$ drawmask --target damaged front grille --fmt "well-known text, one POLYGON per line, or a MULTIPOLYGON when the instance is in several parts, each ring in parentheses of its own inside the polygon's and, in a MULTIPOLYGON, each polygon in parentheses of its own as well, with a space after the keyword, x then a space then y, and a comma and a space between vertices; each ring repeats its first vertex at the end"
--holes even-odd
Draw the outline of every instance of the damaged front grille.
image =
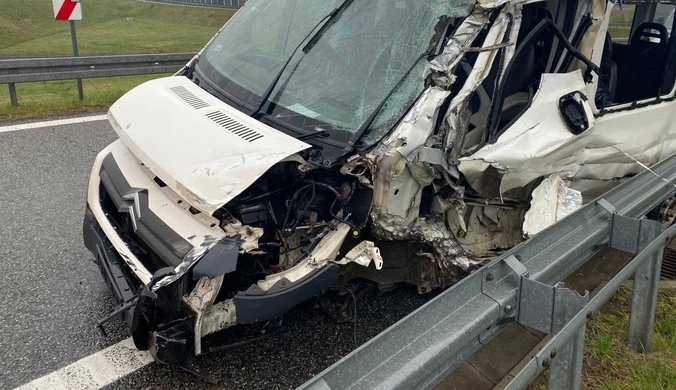
POLYGON ((111 153, 104 159, 100 173, 101 182, 100 191, 100 199, 102 206, 108 217, 130 249, 144 264, 152 272, 162 267, 178 265, 186 254, 192 249, 192 245, 175 232, 150 210, 147 190, 131 187, 121 172, 111 153))

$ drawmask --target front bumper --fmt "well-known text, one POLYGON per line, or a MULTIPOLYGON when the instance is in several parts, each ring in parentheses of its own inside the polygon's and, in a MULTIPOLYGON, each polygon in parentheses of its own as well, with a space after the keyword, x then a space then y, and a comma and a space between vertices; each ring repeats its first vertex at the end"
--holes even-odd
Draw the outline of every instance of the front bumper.
POLYGON ((118 139, 96 156, 89 182, 87 198, 87 202, 93 216, 103 233, 141 284, 147 284, 156 270, 168 266, 176 267, 202 237, 223 238, 225 233, 218 226, 216 218, 203 214, 196 216, 190 212, 190 205, 167 187, 158 184, 153 176, 131 153, 118 139), (121 217, 125 217, 128 226, 122 226, 121 217), (139 257, 146 254, 157 255, 150 258, 139 257))
MULTIPOLYGON (((118 303, 129 302, 135 298, 138 287, 138 283, 134 283, 134 279, 129 275, 122 259, 118 253, 112 249, 112 245, 103 232, 100 226, 89 207, 86 207, 83 225, 83 236, 85 247, 91 251, 94 256, 94 260, 98 266, 102 276, 115 296, 118 303)), ((128 323, 131 323, 131 316, 128 310, 124 315, 128 323)))
POLYGON ((238 246, 232 247, 233 238, 226 237, 217 220, 208 215, 195 213, 185 201, 153 176, 130 152, 118 139, 97 155, 90 179, 83 229, 83 236, 86 247, 93 253, 102 275, 121 304, 138 298, 139 302, 125 313, 138 349, 150 349, 158 360, 184 366, 185 360, 176 356, 189 354, 190 344, 195 355, 201 354, 201 337, 240 323, 253 323, 275 318, 299 303, 319 293, 337 280, 338 268, 334 263, 313 270, 294 282, 282 277, 268 288, 260 288, 256 283, 245 291, 238 291, 233 298, 215 302, 223 280, 223 274, 236 270, 238 246), (152 283, 154 274, 172 267, 182 272, 179 280, 157 290, 152 304, 142 303, 140 298, 152 283), (185 270, 185 261, 205 237, 218 242, 200 257, 193 270, 185 270), (220 269, 220 274, 205 274, 203 268, 220 269), (224 271, 223 262, 231 262, 224 271), (142 327, 137 323, 142 314, 142 327))

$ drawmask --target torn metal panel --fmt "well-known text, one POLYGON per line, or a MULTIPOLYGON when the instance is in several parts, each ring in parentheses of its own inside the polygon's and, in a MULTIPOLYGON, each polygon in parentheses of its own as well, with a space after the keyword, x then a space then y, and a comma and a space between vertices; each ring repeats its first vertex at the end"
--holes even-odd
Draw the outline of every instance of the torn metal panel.
POLYGON ((249 252, 258 248, 258 240, 262 237, 264 233, 263 229, 249 226, 241 226, 243 225, 235 226, 234 224, 228 223, 222 227, 226 236, 241 240, 240 247, 240 251, 244 253, 249 252))
MULTIPOLYGON (((420 182, 420 176, 410 180, 414 176, 410 169, 415 158, 411 156, 417 149, 425 146, 435 129, 440 107, 449 96, 450 92, 443 88, 433 86, 426 90, 390 135, 382 141, 381 145, 366 156, 377 169, 372 170, 377 173, 374 182, 374 205, 372 216, 374 223, 374 232, 381 237, 385 237, 402 239, 408 236, 406 232, 415 221, 419 205, 422 185, 429 185, 431 181, 430 175, 420 182)), ((472 14, 468 16, 449 40, 441 54, 433 58, 429 64, 431 69, 440 73, 450 75, 485 24, 488 22, 489 12, 476 6, 472 14)), ((423 166, 419 171, 426 171, 423 166)))
POLYGON ((440 108, 446 98, 449 96, 450 92, 437 87, 431 87, 425 91, 413 107, 404 117, 399 125, 382 141, 382 145, 395 149, 403 156, 407 156, 420 146, 425 145, 429 138, 433 133, 440 108))
POLYGON ((174 270, 175 275, 170 275, 165 277, 160 280, 153 286, 152 290, 155 291, 174 282, 179 279, 195 265, 205 254, 222 239, 219 237, 202 236, 198 237, 191 237, 189 240, 194 247, 186 254, 181 263, 176 266, 174 270))
POLYGON ((461 152, 464 144, 464 138, 467 132, 467 125, 470 116, 469 101, 472 95, 485 79, 488 75, 499 50, 505 47, 495 47, 503 42, 510 20, 505 8, 497 18, 491 27, 482 46, 484 48, 494 48, 491 50, 483 51, 479 53, 472 70, 463 86, 456 96, 452 99, 445 117, 445 122, 447 129, 445 144, 445 149, 451 152, 451 160, 454 161, 461 152))
POLYGON ((470 47, 472 43, 481 30, 488 22, 490 12, 482 7, 475 7, 474 11, 463 22, 449 39, 443 51, 440 55, 433 58, 429 63, 431 69, 435 71, 451 75, 453 70, 460 61, 466 49, 470 47))
POLYGON ((334 261, 335 264, 344 265, 352 262, 360 265, 364 267, 368 267, 373 262, 377 271, 383 268, 383 259, 377 246, 371 241, 363 241, 353 248, 339 261, 334 261))
POLYGON ((478 5, 485 9, 494 9, 502 6, 505 4, 510 3, 510 0, 477 0, 477 5, 478 5))
POLYGON ((203 334, 203 321, 206 309, 210 309, 220 290, 223 280, 223 275, 212 278, 201 278, 191 293, 187 296, 183 298, 185 304, 192 312, 195 317, 194 333, 194 351, 195 355, 201 354, 201 341, 203 334))
POLYGON ((415 222, 420 202, 421 186, 414 178, 403 157, 397 150, 391 150, 380 157, 378 164, 378 171, 374 183, 374 196, 373 201, 374 205, 371 215, 374 222, 373 231, 380 237, 396 237, 405 232, 411 224, 415 222))
MULTIPOLYGON (((588 131, 576 136, 567 127, 561 119, 558 103, 560 97, 572 91, 586 89, 580 70, 565 74, 544 74, 539 88, 529 109, 509 128, 499 137, 496 143, 487 145, 469 157, 461 158, 458 168, 476 191, 494 196, 516 188, 523 187, 534 180, 558 172, 561 177, 565 179, 573 177, 580 167, 579 157, 586 148, 612 141, 588 131), (501 180, 495 180, 491 186, 489 181, 483 180, 482 175, 493 168, 501 173, 501 180), (486 188, 486 184, 490 184, 490 188, 486 188)), ((594 126, 594 119, 590 118, 590 126, 594 126)))
MULTIPOLYGON (((422 189, 430 184, 439 175, 432 169, 433 165, 452 184, 449 175, 457 178, 457 171, 440 154, 431 152, 442 143, 433 140, 432 136, 441 105, 450 93, 440 86, 428 89, 398 127, 383 141, 382 146, 373 153, 377 158, 371 158, 378 169, 374 184, 373 232, 378 237, 386 239, 407 239, 427 244, 433 251, 434 264, 442 271, 453 264, 467 270, 477 262, 467 259, 462 248, 450 234, 442 219, 418 218, 422 189)), ((466 18, 441 55, 429 62, 432 69, 442 73, 454 69, 488 19, 491 12, 477 5, 473 14, 466 18)), ((471 93, 486 76, 503 39, 509 19, 503 11, 489 32, 483 46, 486 50, 480 52, 477 63, 461 93, 465 102, 471 93)), ((453 279, 451 272, 436 272, 439 279, 433 285, 443 285, 453 279)), ((454 202, 461 210, 464 205, 460 199, 454 202)), ((459 104, 456 96, 451 103, 459 104)), ((445 88, 454 80, 449 78, 445 88)))
POLYGON ((200 330, 200 335, 203 337, 207 335, 215 333, 221 330, 229 328, 237 323, 236 308, 233 299, 229 299, 215 303, 207 308, 206 312, 204 313, 200 330))
POLYGON ((451 212, 447 213, 448 223, 451 231, 465 250, 475 258, 484 258, 497 251, 510 248, 522 241, 521 228, 525 207, 519 207, 503 205, 487 205, 469 204, 462 214, 451 212))
POLYGON ((562 219, 582 206, 582 196, 580 192, 567 187, 563 180, 557 175, 552 175, 547 178, 533 191, 530 209, 525 215, 522 229, 525 237, 531 237, 562 219))

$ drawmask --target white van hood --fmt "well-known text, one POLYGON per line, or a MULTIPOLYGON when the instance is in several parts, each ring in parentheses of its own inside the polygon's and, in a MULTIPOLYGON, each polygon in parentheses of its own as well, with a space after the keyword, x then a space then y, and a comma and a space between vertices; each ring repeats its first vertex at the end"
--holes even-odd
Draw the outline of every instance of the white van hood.
POLYGON ((183 76, 174 76, 147 82, 133 89, 113 104, 108 113, 109 121, 121 139, 134 155, 165 183, 195 207, 210 214, 227 203, 251 185, 271 167, 282 160, 311 146, 253 119, 212 96, 183 76))

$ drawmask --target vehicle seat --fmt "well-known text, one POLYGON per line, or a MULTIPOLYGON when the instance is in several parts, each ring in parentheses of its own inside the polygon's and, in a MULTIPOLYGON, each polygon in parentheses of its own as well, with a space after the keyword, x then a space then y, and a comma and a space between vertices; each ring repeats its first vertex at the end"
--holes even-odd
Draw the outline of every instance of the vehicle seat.
POLYGON ((609 91, 612 101, 615 101, 617 88, 618 72, 618 65, 613 60, 613 43, 610 34, 607 33, 602 56, 600 67, 602 75, 600 77, 609 91))
POLYGON ((668 33, 665 26, 657 23, 647 22, 640 25, 633 34, 629 42, 628 55, 624 63, 619 63, 619 81, 617 87, 616 100, 620 102, 626 102, 639 100, 657 96, 658 89, 660 85, 662 71, 664 67, 665 54, 668 41, 668 33))

